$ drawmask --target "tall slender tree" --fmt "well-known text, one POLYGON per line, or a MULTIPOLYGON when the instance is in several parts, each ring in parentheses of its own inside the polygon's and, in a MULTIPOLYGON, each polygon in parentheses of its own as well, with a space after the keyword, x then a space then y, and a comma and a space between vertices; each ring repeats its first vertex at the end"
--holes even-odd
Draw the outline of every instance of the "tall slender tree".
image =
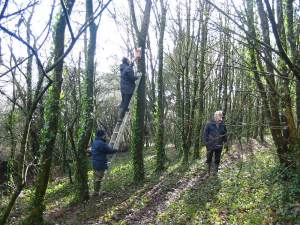
MULTIPOLYGON (((45 209, 44 202, 44 198, 48 184, 49 177, 52 160, 52 155, 54 148, 55 141, 58 128, 58 119, 60 112, 59 106, 61 89, 62 83, 63 61, 60 61, 54 69, 53 78, 53 83, 48 96, 47 103, 45 111, 45 125, 43 129, 43 134, 40 151, 41 153, 40 166, 39 170, 34 194, 31 200, 31 210, 28 217, 25 219, 24 224, 38 225, 43 224, 43 212, 45 209)), ((66 20, 66 16, 70 15, 74 4, 75 0, 68 0, 66 3, 66 7, 68 15, 65 15, 65 12, 62 8, 59 14, 58 19, 55 27, 54 34, 54 60, 56 61, 62 56, 64 52, 64 48, 65 30, 67 24, 66 20)))
POLYGON ((155 132, 156 140, 157 162, 156 170, 159 171, 164 170, 166 158, 164 138, 164 102, 164 90, 163 67, 163 59, 164 41, 164 37, 166 22, 166 17, 167 9, 166 4, 164 0, 160 0, 161 12, 159 28, 159 32, 158 66, 158 74, 157 76, 158 86, 157 109, 156 114, 157 112, 156 125, 156 134, 155 132))
MULTIPOLYGON (((97 26, 93 20, 89 26, 89 39, 87 51, 86 56, 86 60, 84 82, 83 108, 83 112, 81 125, 79 131, 79 139, 77 144, 76 171, 77 190, 76 194, 78 201, 89 200, 88 175, 88 161, 87 157, 86 152, 90 139, 93 127, 94 118, 93 114, 94 108, 94 82, 95 60, 97 33, 97 26)), ((93 14, 93 0, 86 0, 86 21, 91 21, 93 14)))
POLYGON ((207 49, 207 41, 208 31, 207 27, 210 14, 209 6, 207 2, 205 0, 202 4, 203 12, 203 17, 204 17, 203 21, 201 25, 201 36, 200 49, 199 76, 199 83, 198 96, 197 94, 198 100, 198 106, 197 113, 195 118, 195 122, 194 145, 194 149, 193 158, 196 159, 200 157, 199 151, 200 145, 201 139, 202 141, 201 134, 201 130, 204 118, 204 99, 205 77, 205 61, 207 49))
POLYGON ((144 123, 145 113, 145 94, 146 84, 145 80, 146 72, 145 53, 146 41, 150 21, 150 17, 152 1, 150 0, 146 0, 141 23, 140 30, 139 28, 135 11, 135 4, 133 0, 128 0, 131 18, 131 19, 136 36, 137 40, 135 41, 136 47, 141 47, 141 57, 137 64, 138 70, 141 74, 140 82, 139 86, 137 90, 136 102, 134 106, 133 114, 132 129, 132 134, 131 147, 133 166, 134 177, 134 181, 138 182, 144 179, 144 166, 143 151, 144 145, 145 127, 144 123))

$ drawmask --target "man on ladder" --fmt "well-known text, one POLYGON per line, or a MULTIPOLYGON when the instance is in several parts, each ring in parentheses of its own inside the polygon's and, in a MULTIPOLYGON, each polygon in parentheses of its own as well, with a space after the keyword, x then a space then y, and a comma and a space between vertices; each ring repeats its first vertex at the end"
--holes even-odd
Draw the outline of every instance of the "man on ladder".
MULTIPOLYGON (((135 82, 138 78, 139 77, 134 75, 134 69, 133 71, 134 61, 130 63, 129 59, 123 56, 122 63, 120 66, 120 73, 121 77, 120 82, 120 87, 122 100, 120 106, 119 105, 118 118, 118 122, 121 122, 124 116, 126 111, 128 111, 128 107, 132 96, 135 89, 135 82)), ((136 49, 136 59, 140 59, 140 49, 136 49)))
MULTIPOLYGON (((98 195, 101 188, 101 183, 104 178, 105 172, 108 168, 108 164, 107 155, 116 153, 119 148, 123 135, 124 130, 128 121, 128 115, 126 112, 130 103, 131 98, 135 90, 135 81, 138 80, 137 87, 139 83, 139 76, 134 76, 133 63, 130 64, 129 60, 125 56, 122 60, 122 63, 120 67, 121 77, 121 87, 122 101, 119 107, 118 117, 118 121, 115 127, 109 143, 106 143, 107 139, 107 133, 103 130, 97 130, 96 134, 96 138, 92 144, 92 157, 94 173, 94 196, 98 195), (126 115, 125 119, 122 123, 123 117, 126 115)), ((141 49, 139 48, 135 51, 136 59, 139 59, 141 54, 141 49)), ((112 157, 111 161, 114 159, 112 157)))

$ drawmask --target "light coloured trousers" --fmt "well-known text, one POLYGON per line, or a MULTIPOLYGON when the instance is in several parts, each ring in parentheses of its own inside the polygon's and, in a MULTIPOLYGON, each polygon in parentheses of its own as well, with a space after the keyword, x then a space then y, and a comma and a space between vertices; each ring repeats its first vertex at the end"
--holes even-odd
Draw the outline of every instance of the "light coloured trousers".
POLYGON ((94 193, 98 193, 100 190, 102 178, 103 178, 104 174, 105 171, 103 170, 99 170, 101 171, 94 170, 94 193))

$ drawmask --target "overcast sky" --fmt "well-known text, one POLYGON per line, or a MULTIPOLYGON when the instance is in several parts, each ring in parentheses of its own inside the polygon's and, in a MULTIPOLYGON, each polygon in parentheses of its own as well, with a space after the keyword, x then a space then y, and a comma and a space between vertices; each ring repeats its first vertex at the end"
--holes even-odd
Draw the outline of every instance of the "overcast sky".
MULTIPOLYGON (((126 53, 122 39, 122 37, 126 39, 126 26, 121 24, 125 22, 123 18, 126 13, 128 16, 128 4, 127 0, 113 0, 106 11, 103 13, 98 33, 97 46, 97 52, 96 61, 102 65, 99 69, 102 70, 107 70, 112 62, 117 61, 126 53), (118 25, 116 24, 116 20, 121 23, 118 25), (114 19, 112 15, 116 16, 114 19)), ((31 22, 33 33, 36 36, 40 34, 44 28, 49 18, 50 11, 53 0, 43 0, 36 6, 34 15, 31 22)), ((76 0, 71 16, 72 24, 74 30, 79 27, 79 24, 84 24, 85 14, 85 4, 83 0, 76 0)), ((28 4, 29 0, 15 0, 16 4, 11 1, 9 1, 8 8, 6 12, 9 13, 16 11, 16 5, 20 7, 28 4)), ((14 49, 15 55, 21 57, 26 55, 26 47, 23 45, 14 41, 14 49)), ((7 35, 0 31, 0 37, 7 40, 2 40, 3 50, 2 54, 9 55, 7 47, 9 43, 7 39, 7 35)), ((49 47, 51 44, 52 36, 49 36, 49 44, 39 52, 42 58, 49 56, 50 51, 49 47)), ((18 16, 6 22, 10 30, 14 31, 19 18, 18 16)), ((168 0, 171 9, 174 10, 176 3, 181 1, 183 6, 184 0, 168 0)), ((71 54, 75 57, 77 53, 82 45, 82 43, 77 43, 71 54)), ((21 36, 25 39, 25 25, 21 26, 21 36)), ((56 7, 60 4, 59 0, 55 0, 56 7)), ((223 0, 219 0, 219 2, 223 2, 223 0)), ((241 2, 236 0, 233 2, 241 2)), ((24 17, 28 16, 28 12, 24 17)), ((53 14, 56 15, 57 11, 53 14)), ((0 3, 4 1, 0 0, 0 3)), ((42 38, 40 40, 41 43, 42 38)))
MULTIPOLYGON (((128 4, 127 0, 113 0, 106 11, 102 15, 98 33, 97 40, 96 59, 98 72, 109 72, 112 65, 115 64, 119 64, 123 56, 127 56, 126 48, 124 44, 124 39, 127 40, 129 35, 124 24, 129 23, 128 18, 128 4)), ((33 35, 36 37, 41 33, 49 20, 50 11, 53 0, 41 0, 35 8, 35 12, 31 22, 33 35)), ((10 39, 8 35, 0 31, 0 36, 2 40, 2 54, 6 64, 9 65, 8 59, 10 55, 8 46, 12 46, 15 55, 17 59, 27 57, 26 46, 14 39, 10 39)), ((76 0, 71 17, 71 21, 75 35, 79 27, 84 23, 85 17, 85 1, 81 0, 76 0)), ((38 52, 41 58, 42 62, 46 63, 46 59, 50 56, 53 46, 52 42, 53 36, 48 36, 46 44, 38 52)), ((83 36, 81 36, 81 40, 77 43, 70 54, 66 59, 67 64, 71 62, 71 59, 76 62, 83 45, 83 36)), ((29 0, 17 0, 13 1, 9 1, 8 7, 6 13, 9 14, 17 10, 16 5, 21 8, 28 4, 29 0)), ((16 33, 19 16, 17 17, 12 17, 8 20, 1 20, 1 24, 16 33)), ((155 34, 150 26, 150 32, 153 55, 156 55, 156 43, 155 34)), ((187 0, 168 0, 172 12, 174 10, 177 1, 185 2, 187 0)), ((25 39, 26 35, 25 25, 21 23, 20 30, 20 36, 25 39)), ((165 46, 167 50, 171 43, 167 33, 165 34, 166 39, 165 46)), ((0 86, 7 85, 5 77, 0 77, 0 86)), ((60 1, 56 0, 55 3, 56 5, 55 10, 59 9, 60 1)), ((2 65, 0 65, 0 74, 7 69, 2 65)), ((38 45, 40 45, 45 36, 45 34, 38 40, 38 45)), ((28 18, 28 11, 23 17, 28 18)), ((55 21, 54 18, 52 22, 52 28, 55 21)), ((57 15, 57 11, 55 11, 53 16, 57 15)), ((0 0, 0 5, 2 5, 3 0, 0 0)), ((153 14, 152 12, 152 20, 154 24, 153 14)), ((240 0, 236 1, 233 2, 240 2, 240 0)), ((67 30, 67 35, 70 35, 67 30)), ((222 3, 224 0, 220 0, 222 3)))
MULTIPOLYGON (((119 29, 120 27, 116 25, 115 21, 112 17, 115 11, 115 8, 120 9, 121 6, 125 10, 127 1, 112 1, 108 8, 110 10, 105 10, 102 16, 99 28, 97 42, 97 55, 96 59, 98 63, 101 63, 103 69, 107 70, 110 64, 104 61, 109 60, 111 62, 115 60, 125 53, 121 47, 123 45, 119 29)), ((34 36, 37 36, 41 33, 49 19, 52 0, 43 0, 35 7, 35 11, 31 23, 34 36)), ((4 60, 9 58, 10 53, 9 52, 8 46, 12 44, 14 53, 18 57, 27 57, 26 48, 23 44, 13 39, 11 41, 8 35, 0 31, 0 37, 2 40, 2 55, 4 60)), ((85 19, 85 5, 79 1, 76 1, 71 17, 71 21, 75 34, 80 24, 83 24, 85 19)), ((52 38, 51 34, 48 38, 48 43, 39 52, 42 60, 46 58, 50 55, 52 38)), ((9 20, 5 21, 5 27, 14 32, 20 19, 16 17, 9 20)), ((70 54, 75 57, 82 48, 82 42, 78 42, 70 54)), ((8 14, 16 11, 16 5, 10 2, 6 11, 8 14)), ((20 36, 24 39, 26 38, 25 25, 20 25, 20 36)), ((18 0, 16 1, 19 6, 23 6, 27 5, 29 1, 18 0)), ((0 74, 4 70, 3 66, 0 66, 0 74)), ((39 45, 42 41, 43 37, 39 39, 39 45)), ((58 0, 55 4, 59 4, 58 0)), ((116 20, 119 20, 118 15, 116 20)), ((81 35, 81 40, 84 38, 81 35)))

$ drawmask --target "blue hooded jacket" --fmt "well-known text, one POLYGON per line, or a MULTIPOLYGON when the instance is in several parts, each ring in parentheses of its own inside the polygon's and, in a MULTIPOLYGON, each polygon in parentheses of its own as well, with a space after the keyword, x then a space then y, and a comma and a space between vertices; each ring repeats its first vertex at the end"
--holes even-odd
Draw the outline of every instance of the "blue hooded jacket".
POLYGON ((123 94, 133 94, 135 87, 135 80, 137 80, 137 78, 138 77, 134 76, 133 66, 132 64, 130 65, 127 63, 122 63, 120 66, 121 79, 120 86, 122 95, 123 94))
POLYGON ((105 142, 104 140, 99 137, 96 136, 96 137, 92 144, 92 157, 93 169, 98 171, 101 170, 105 170, 108 168, 107 161, 107 154, 112 154, 117 152, 116 150, 112 149, 112 147, 106 143, 105 142))

